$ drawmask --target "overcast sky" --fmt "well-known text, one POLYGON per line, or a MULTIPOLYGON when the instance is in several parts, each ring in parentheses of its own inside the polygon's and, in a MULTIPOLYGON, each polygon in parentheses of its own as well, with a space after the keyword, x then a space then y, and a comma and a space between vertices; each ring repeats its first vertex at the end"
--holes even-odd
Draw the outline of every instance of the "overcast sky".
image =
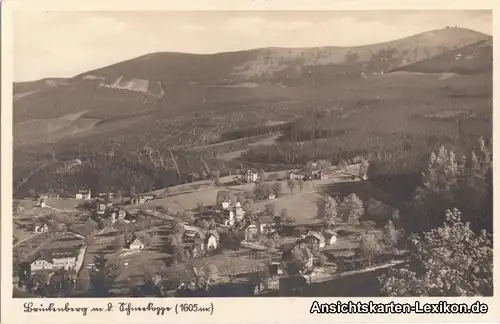
POLYGON ((14 77, 16 81, 34 80, 49 77, 70 77, 83 72, 152 52, 167 51, 198 53, 211 53, 272 46, 281 47, 343 46, 361 45, 393 40, 425 31, 443 28, 447 25, 454 25, 492 34, 492 11, 413 11, 247 11, 167 12, 19 12, 14 15, 14 77))

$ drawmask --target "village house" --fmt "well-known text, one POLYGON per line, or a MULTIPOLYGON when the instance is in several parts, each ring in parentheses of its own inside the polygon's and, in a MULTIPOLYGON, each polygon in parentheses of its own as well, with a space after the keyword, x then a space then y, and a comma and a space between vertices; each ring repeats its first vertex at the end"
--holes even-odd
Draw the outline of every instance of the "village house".
POLYGON ((220 206, 222 210, 227 210, 229 209, 231 205, 231 202, 228 198, 227 200, 223 200, 221 203, 221 206, 220 206))
POLYGON ((314 264, 314 256, 311 250, 307 246, 307 242, 304 240, 300 240, 293 245, 283 249, 283 252, 281 258, 281 262, 285 263, 285 264, 291 261, 296 260, 301 260, 303 265, 301 269, 296 269, 302 274, 309 273, 313 270, 314 264))
POLYGON ((187 240, 192 239, 200 239, 202 243, 205 239, 205 234, 202 229, 198 227, 185 224, 184 225, 184 235, 187 240))
POLYGON ((110 198, 114 198, 115 196, 116 195, 112 192, 100 192, 98 195, 99 198, 103 199, 107 197, 110 198))
POLYGON ((275 194, 271 194, 268 196, 268 200, 275 200, 276 198, 275 194))
POLYGON ((295 171, 290 171, 289 174, 289 179, 292 180, 303 180, 305 175, 303 173, 295 171))
POLYGON ((234 209, 234 213, 236 221, 240 222, 243 221, 244 218, 246 213, 245 209, 242 207, 240 202, 237 202, 235 205, 234 209))
POLYGON ((324 172, 322 171, 320 171, 313 174, 313 179, 316 180, 326 180, 328 179, 328 175, 324 172))
POLYGON ((43 208, 45 208, 47 206, 47 202, 45 198, 40 198, 38 203, 38 207, 43 208))
POLYGON ((145 245, 141 240, 134 235, 132 239, 130 241, 126 242, 124 248, 131 250, 140 250, 144 249, 145 245))
POLYGON ((190 248, 190 253, 195 257, 200 256, 206 249, 206 245, 207 237, 203 231, 199 228, 192 226, 185 225, 185 230, 184 234, 182 238, 182 244, 190 248))
POLYGON ((322 233, 314 231, 309 231, 306 235, 304 239, 308 244, 311 248, 324 248, 326 244, 325 238, 322 233))
POLYGON ((147 202, 154 200, 156 197, 155 195, 149 194, 145 194, 141 196, 143 196, 143 197, 146 201, 147 202))
POLYGON ((246 182, 250 183, 254 183, 258 181, 259 179, 259 173, 254 170, 249 169, 245 174, 246 178, 246 182))
POLYGON ((205 249, 205 250, 209 251, 217 249, 218 244, 219 240, 219 234, 215 231, 209 231, 205 237, 205 243, 204 241, 205 249))
POLYGON ((123 221, 127 215, 125 210, 121 208, 117 207, 113 208, 112 208, 109 213, 110 217, 110 222, 113 223, 117 221, 118 220, 123 221))
POLYGON ((82 200, 90 200, 91 198, 91 191, 89 190, 79 190, 77 194, 75 195, 75 199, 82 200))
POLYGON ((284 270, 283 263, 280 261, 272 261, 269 265, 268 267, 270 276, 272 277, 276 276, 280 276, 284 275, 284 270))
POLYGON ((117 215, 118 219, 124 219, 126 216, 127 215, 126 210, 125 210, 122 208, 118 208, 116 209, 117 211, 117 215))
POLYGON ((45 250, 41 252, 37 258, 31 263, 31 271, 35 272, 43 270, 49 270, 53 271, 58 269, 71 270, 75 267, 78 254, 78 248, 63 248, 53 249, 49 251, 45 250))
POLYGON ((118 214, 116 210, 112 210, 111 212, 110 210, 110 223, 115 223, 117 219, 117 216, 118 214))
POLYGON ((269 216, 260 216, 258 220, 259 228, 259 232, 262 234, 268 234, 273 232, 273 226, 274 222, 273 217, 269 216))
POLYGON ((39 201, 40 200, 43 199, 45 200, 49 200, 47 199, 51 198, 51 194, 47 193, 40 193, 40 195, 39 193, 37 197, 39 201))
POLYGON ((34 232, 37 233, 41 233, 48 232, 49 229, 47 224, 36 224, 38 225, 34 225, 34 232))
POLYGON ((74 160, 66 161, 65 164, 67 167, 78 167, 82 165, 82 161, 79 159, 72 159, 74 160))
POLYGON ((143 204, 147 202, 148 201, 146 197, 143 195, 138 195, 137 197, 133 197, 131 200, 131 204, 143 204))
POLYGON ((248 242, 254 242, 258 240, 259 229, 258 228, 255 223, 251 223, 245 230, 245 241, 248 242))
POLYGON ((95 211, 97 215, 105 215, 106 213, 107 208, 107 204, 103 202, 99 202, 99 200, 96 204, 96 211, 95 211))
POLYGON ((323 235, 325 239, 325 244, 328 246, 330 246, 334 244, 337 240, 337 235, 334 231, 330 230, 325 230, 323 233, 323 235))

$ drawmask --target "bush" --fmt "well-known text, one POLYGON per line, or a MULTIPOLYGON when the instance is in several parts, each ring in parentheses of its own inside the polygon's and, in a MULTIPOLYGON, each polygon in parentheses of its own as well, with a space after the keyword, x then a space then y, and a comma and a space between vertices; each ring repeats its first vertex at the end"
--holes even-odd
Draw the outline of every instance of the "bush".
POLYGON ((379 239, 375 234, 367 233, 361 237, 360 244, 360 251, 362 256, 367 259, 368 263, 371 265, 376 257, 380 256, 384 252, 384 248, 379 239))
POLYGON ((478 236, 471 229, 469 223, 462 222, 462 214, 456 209, 446 211, 445 220, 442 226, 415 237, 415 251, 410 269, 392 270, 387 274, 379 278, 382 285, 382 292, 390 296, 493 296, 493 255, 492 236, 483 230, 478 236))
POLYGON ((335 227, 339 223, 338 206, 336 199, 328 195, 317 201, 317 218, 324 220, 329 227, 335 227))
POLYGON ((364 208, 362 200, 354 193, 351 193, 343 200, 341 204, 339 209, 341 210, 343 220, 351 224, 359 224, 359 219, 363 216, 364 212, 364 208))

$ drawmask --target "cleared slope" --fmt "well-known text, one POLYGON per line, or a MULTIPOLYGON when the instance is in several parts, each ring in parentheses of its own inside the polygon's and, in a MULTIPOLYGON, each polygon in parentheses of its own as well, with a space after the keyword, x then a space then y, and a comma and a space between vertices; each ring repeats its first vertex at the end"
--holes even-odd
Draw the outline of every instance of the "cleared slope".
POLYGON ((492 72, 493 64, 493 55, 492 40, 483 40, 467 46, 451 51, 442 54, 435 57, 395 69, 394 71, 402 71, 424 73, 446 73, 469 74, 474 74, 488 72, 492 72))

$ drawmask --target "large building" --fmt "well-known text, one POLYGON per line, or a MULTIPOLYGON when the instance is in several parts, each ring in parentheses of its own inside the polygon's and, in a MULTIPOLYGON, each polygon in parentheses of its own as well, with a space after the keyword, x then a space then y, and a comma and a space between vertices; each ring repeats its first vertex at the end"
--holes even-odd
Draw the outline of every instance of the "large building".
POLYGON ((45 250, 40 253, 31 263, 31 271, 35 272, 42 270, 49 270, 53 271, 61 269, 66 270, 72 270, 75 268, 78 255, 79 251, 79 247, 73 247, 69 248, 60 248, 49 250, 45 250))

